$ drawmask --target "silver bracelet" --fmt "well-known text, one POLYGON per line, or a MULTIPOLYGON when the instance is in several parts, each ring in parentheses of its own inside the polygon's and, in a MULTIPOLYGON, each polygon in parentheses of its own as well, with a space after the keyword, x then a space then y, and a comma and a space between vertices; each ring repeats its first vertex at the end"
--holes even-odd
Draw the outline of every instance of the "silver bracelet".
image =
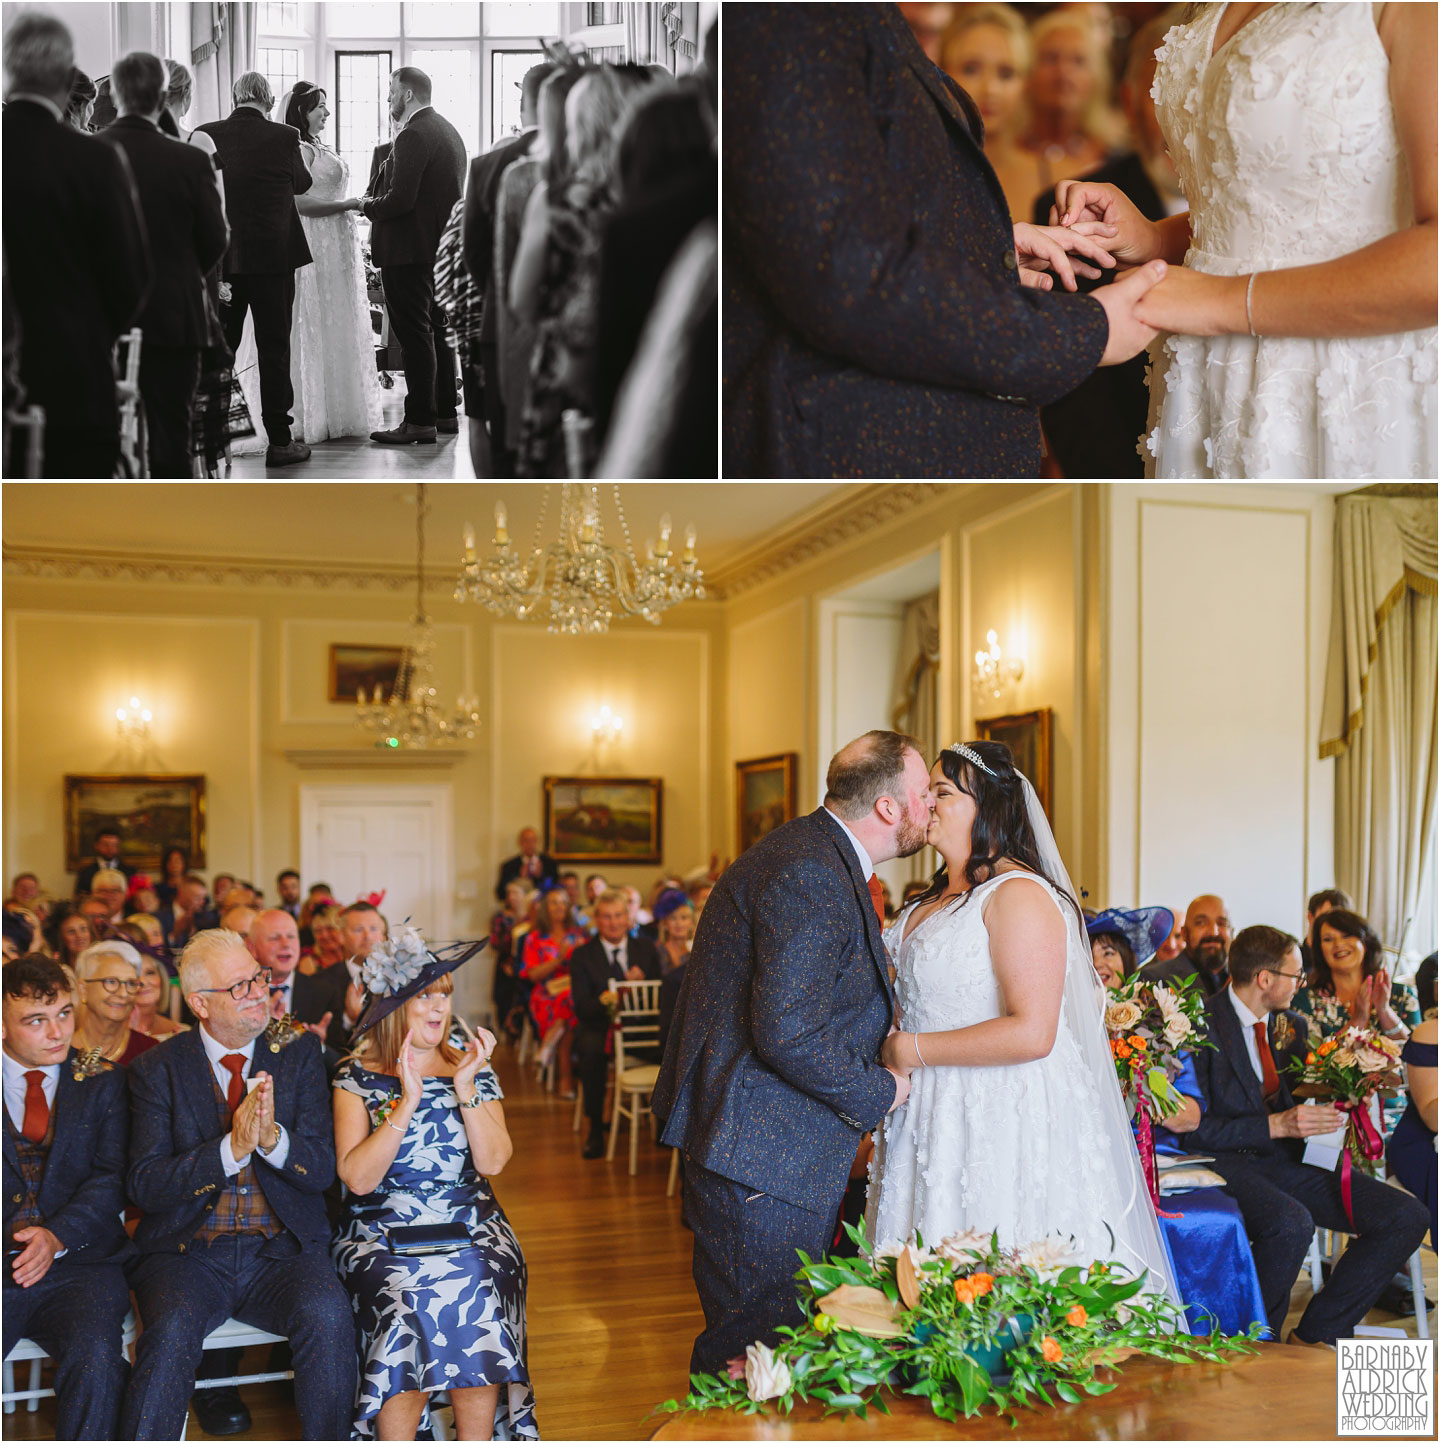
POLYGON ((1248 328, 1251 336, 1258 338, 1254 326, 1252 312, 1252 294, 1257 272, 1252 272, 1247 283, 1245 306, 1248 328))
POLYGON ((406 1130, 398 1127, 396 1127, 387 1116, 384 1120, 385 1121, 385 1125, 403 1136, 406 1130))
POLYGON ((926 1065, 918 1045, 918 1033, 912 1033, 912 1042, 920 1067, 924 1068, 926 1065))

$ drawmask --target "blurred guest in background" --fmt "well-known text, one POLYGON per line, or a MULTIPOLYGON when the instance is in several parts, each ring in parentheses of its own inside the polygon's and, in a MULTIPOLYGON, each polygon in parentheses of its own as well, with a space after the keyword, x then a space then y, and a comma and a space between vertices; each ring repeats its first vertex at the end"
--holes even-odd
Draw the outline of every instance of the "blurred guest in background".
POLYGON ((64 121, 74 129, 84 134, 91 134, 91 121, 97 95, 97 87, 78 67, 73 73, 64 121))

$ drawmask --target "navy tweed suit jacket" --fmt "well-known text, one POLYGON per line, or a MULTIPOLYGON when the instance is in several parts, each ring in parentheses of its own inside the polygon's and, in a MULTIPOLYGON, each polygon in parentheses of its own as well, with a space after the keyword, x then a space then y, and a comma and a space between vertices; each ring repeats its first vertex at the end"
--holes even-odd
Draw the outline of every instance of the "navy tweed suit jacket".
MULTIPOLYGON (((119 1216, 125 1204, 125 1170, 129 1120, 125 1070, 107 1065, 101 1071, 75 1080, 74 1071, 80 1054, 72 1048, 59 1071, 54 1102, 55 1132, 36 1200, 43 1222, 67 1247, 66 1255, 56 1265, 123 1261, 132 1249, 119 1216)), ((4 1229, 8 1238, 26 1189, 14 1138, 9 1127, 4 1129, 4 1229)))
MULTIPOLYGON (((132 1109, 129 1193, 144 1213, 134 1238, 142 1254, 183 1252, 202 1225, 207 1210, 227 1181, 220 1155, 223 1132, 217 1130, 213 1076, 197 1027, 145 1053, 129 1068, 132 1109)), ((282 1168, 272 1168, 258 1151, 253 1156, 257 1182, 278 1218, 305 1248, 330 1246, 330 1229, 322 1194, 336 1176, 331 1101, 318 1038, 306 1031, 272 1053, 265 1033, 257 1040, 249 1074, 264 1070, 274 1078, 275 1118, 290 1135, 290 1146, 282 1168)))
POLYGON ((1090 297, 1022 288, 1016 272, 1012 228, 1002 189, 981 148, 983 125, 971 99, 925 56, 895 4, 727 4, 724 70, 724 475, 735 477, 1015 477, 1039 475, 1041 455, 1039 408, 1072 390, 1099 362, 1109 333, 1103 308, 1090 297))
POLYGON ((807 1210, 835 1211, 862 1132, 878 1125, 895 1099, 894 1077, 876 1060, 893 1016, 893 997, 881 931, 855 851, 837 822, 823 809, 785 824, 757 842, 724 872, 706 904, 688 962, 651 1107, 664 1124, 662 1140, 706 1169, 807 1210))

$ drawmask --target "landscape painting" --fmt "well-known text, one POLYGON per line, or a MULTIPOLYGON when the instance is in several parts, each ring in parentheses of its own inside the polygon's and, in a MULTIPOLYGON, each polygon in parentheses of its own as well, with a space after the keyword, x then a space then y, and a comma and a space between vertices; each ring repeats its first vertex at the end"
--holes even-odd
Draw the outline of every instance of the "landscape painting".
POLYGON ((559 862, 659 863, 661 859, 662 778, 613 778, 545 777, 544 782, 545 850, 559 862))

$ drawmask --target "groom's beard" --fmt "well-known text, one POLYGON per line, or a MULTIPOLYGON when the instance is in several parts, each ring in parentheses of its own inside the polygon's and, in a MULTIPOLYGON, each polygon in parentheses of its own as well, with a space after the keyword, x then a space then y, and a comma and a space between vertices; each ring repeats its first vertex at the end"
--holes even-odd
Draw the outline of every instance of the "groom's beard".
POLYGON ((928 828, 929 817, 927 816, 924 823, 916 823, 907 815, 897 830, 896 837, 896 857, 903 858, 912 856, 923 848, 926 843, 926 835, 928 828))

